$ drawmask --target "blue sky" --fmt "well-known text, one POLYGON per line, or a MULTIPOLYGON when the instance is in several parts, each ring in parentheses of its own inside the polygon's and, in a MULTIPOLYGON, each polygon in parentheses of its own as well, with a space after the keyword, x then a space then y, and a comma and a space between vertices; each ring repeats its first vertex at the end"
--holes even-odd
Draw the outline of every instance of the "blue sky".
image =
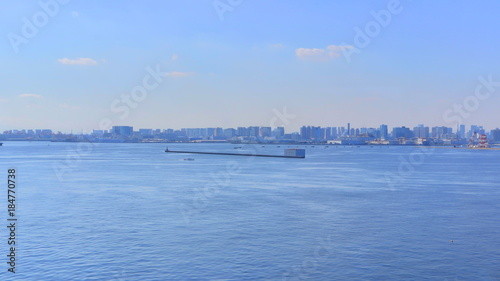
POLYGON ((137 128, 223 127, 284 125, 288 130, 297 130, 301 125, 344 126, 350 121, 352 127, 413 126, 420 124, 455 127, 457 123, 483 125, 489 130, 500 126, 500 56, 499 1, 330 1, 196 0, 174 1, 120 1, 42 0, 38 1, 4 1, 0 19, 0 130, 15 129, 49 128, 62 131, 99 129, 111 125, 131 125, 137 128), (160 69, 161 78, 153 78, 147 69, 160 69), (279 118, 284 110, 289 115, 287 119, 279 118), (48 3, 45 9, 39 3, 48 3))

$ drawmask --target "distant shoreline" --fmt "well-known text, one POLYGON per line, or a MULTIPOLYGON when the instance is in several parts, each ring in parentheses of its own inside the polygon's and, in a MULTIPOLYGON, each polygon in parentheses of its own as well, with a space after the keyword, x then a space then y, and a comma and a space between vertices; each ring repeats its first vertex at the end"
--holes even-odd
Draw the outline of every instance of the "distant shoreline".
POLYGON ((479 150, 500 150, 500 144, 491 144, 491 148, 470 148, 465 145, 459 146, 458 145, 442 144, 425 145, 419 144, 346 144, 332 143, 296 142, 273 143, 259 142, 246 142, 244 143, 240 142, 218 141, 100 141, 78 140, 72 140, 68 141, 64 140, 56 140, 58 141, 50 140, 1 140, 0 142, 39 142, 62 143, 84 143, 115 144, 135 144, 139 143, 146 144, 158 143, 167 144, 221 144, 244 145, 254 145, 287 146, 293 145, 312 146, 316 146, 355 147, 367 146, 388 147, 426 147, 430 148, 434 147, 441 148, 474 149, 479 150))

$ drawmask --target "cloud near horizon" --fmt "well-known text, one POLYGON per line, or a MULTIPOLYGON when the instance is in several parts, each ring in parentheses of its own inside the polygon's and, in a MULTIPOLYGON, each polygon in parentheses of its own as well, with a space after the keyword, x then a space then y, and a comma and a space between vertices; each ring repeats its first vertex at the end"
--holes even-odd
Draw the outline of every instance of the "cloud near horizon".
POLYGON ((190 76, 194 74, 193 72, 177 72, 173 71, 175 72, 169 72, 164 74, 166 77, 181 78, 190 76))
POLYGON ((298 58, 302 60, 313 61, 326 61, 334 59, 340 56, 344 50, 352 49, 354 47, 348 45, 344 46, 330 45, 324 49, 312 48, 300 48, 296 49, 295 53, 298 58))
POLYGON ((19 97, 22 98, 43 98, 43 96, 42 95, 34 94, 24 93, 26 94, 20 94, 19 97))
POLYGON ((97 61, 94 60, 90 58, 83 58, 73 59, 63 58, 57 60, 59 63, 67 65, 97 65, 97 61))

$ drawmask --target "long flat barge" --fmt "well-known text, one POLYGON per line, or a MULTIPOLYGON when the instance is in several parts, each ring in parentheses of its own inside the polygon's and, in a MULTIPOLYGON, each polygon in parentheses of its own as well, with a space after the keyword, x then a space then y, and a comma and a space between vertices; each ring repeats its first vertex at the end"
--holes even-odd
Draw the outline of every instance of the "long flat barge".
POLYGON ((221 155, 242 156, 249 156, 264 157, 268 157, 289 158, 305 158, 305 154, 301 155, 275 155, 259 154, 255 154, 235 153, 213 152, 209 152, 189 151, 185 151, 169 150, 168 147, 165 151, 165 152, 170 153, 179 153, 200 154, 221 155))

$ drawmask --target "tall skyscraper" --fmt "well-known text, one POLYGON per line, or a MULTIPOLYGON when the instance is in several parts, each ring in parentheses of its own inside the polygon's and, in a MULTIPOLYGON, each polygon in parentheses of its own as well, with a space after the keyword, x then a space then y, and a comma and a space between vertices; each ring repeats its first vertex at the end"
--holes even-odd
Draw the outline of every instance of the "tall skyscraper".
POLYGON ((388 126, 383 124, 381 124, 379 129, 380 131, 380 138, 383 140, 387 140, 388 138, 388 126))
POLYGON ((311 126, 302 126, 300 130, 300 134, 302 139, 311 139, 312 137, 312 130, 311 126))
POLYGON ((338 136, 337 127, 332 127, 331 130, 331 139, 336 139, 338 136))
POLYGON ((491 137, 492 141, 499 142, 500 142, 500 129, 497 128, 491 131, 491 137))
POLYGON ((465 125, 463 124, 459 126, 458 135, 459 138, 463 138, 467 137, 465 135, 465 125))
POLYGON ((414 127, 413 131, 414 137, 419 138, 428 138, 429 136, 429 127, 425 127, 422 125, 417 126, 419 127, 414 127))
POLYGON ((323 139, 324 137, 324 132, 321 127, 317 127, 313 126, 311 128, 311 138, 318 140, 319 139, 323 139))

